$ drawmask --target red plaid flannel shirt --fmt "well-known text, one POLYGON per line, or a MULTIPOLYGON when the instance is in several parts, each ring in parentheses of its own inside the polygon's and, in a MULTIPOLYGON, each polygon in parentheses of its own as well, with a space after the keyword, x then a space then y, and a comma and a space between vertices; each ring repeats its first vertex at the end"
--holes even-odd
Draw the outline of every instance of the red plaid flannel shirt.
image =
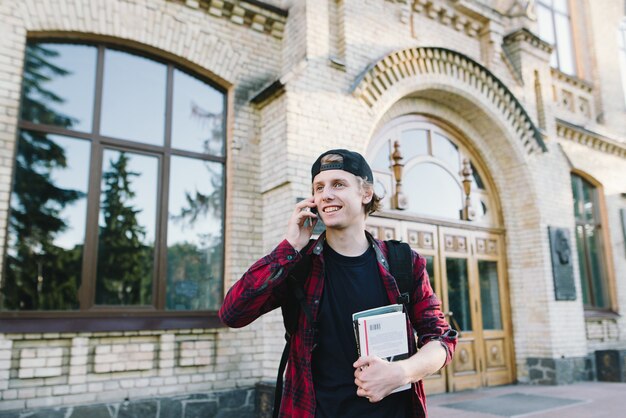
MULTIPOLYGON (((291 268, 301 259, 301 255, 285 239, 271 253, 257 261, 228 292, 219 313, 220 320, 228 326, 236 328, 246 326, 263 314, 279 307, 286 296, 286 278, 291 268)), ((280 417, 314 417, 316 404, 311 367, 312 352, 314 344, 314 336, 305 316, 301 311, 297 331, 293 334, 286 373, 280 413, 280 417)), ((445 365, 450 362, 456 345, 456 332, 449 327, 440 308, 440 302, 432 290, 425 267, 427 260, 413 252, 414 276, 418 284, 411 298, 413 302, 409 307, 410 322, 417 333, 419 348, 432 340, 440 340, 447 352, 445 365)), ((324 282, 324 264, 322 252, 324 239, 324 233, 308 251, 312 258, 312 266, 310 274, 304 285, 305 294, 314 319, 316 320, 324 282)), ((375 249, 380 274, 391 303, 395 303, 400 294, 394 278, 390 275, 387 259, 387 249, 385 243, 374 239, 368 233, 368 238, 375 249)), ((423 383, 420 381, 413 385, 413 417, 427 417, 423 383)), ((413 335, 409 335, 411 355, 417 351, 413 335)))

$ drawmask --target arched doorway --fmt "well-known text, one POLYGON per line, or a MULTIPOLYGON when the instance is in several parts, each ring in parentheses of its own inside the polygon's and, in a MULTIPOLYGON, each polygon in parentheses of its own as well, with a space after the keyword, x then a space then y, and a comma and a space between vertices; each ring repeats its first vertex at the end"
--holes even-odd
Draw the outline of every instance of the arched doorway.
POLYGON ((375 176, 377 193, 384 197, 384 210, 368 219, 368 231, 382 239, 403 239, 427 260, 427 267, 432 287, 442 300, 442 307, 449 319, 461 333, 454 360, 450 366, 425 380, 426 390, 431 393, 460 390, 511 383, 515 377, 508 285, 506 276, 504 234, 497 196, 486 169, 472 151, 466 139, 452 127, 435 118, 418 115, 406 115, 394 119, 383 126, 371 141, 367 154, 375 176))

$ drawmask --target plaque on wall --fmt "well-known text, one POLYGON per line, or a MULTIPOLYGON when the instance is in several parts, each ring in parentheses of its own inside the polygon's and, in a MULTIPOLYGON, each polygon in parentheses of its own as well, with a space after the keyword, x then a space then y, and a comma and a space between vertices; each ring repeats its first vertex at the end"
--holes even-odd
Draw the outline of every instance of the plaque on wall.
POLYGON ((569 230, 565 228, 552 227, 548 227, 550 242, 553 275, 556 300, 576 300, 576 292, 574 282, 572 255, 572 249, 569 230))

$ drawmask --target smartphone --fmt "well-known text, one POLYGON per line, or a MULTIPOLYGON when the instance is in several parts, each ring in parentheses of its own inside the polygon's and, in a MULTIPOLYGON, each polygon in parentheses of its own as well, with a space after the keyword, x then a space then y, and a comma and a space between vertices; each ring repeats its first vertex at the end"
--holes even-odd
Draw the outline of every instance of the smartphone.
MULTIPOLYGON (((307 227, 312 225, 314 221, 312 218, 307 218, 305 222, 305 226, 307 226, 307 227)), ((318 213, 317 206, 310 208, 310 212, 317 215, 318 213)))

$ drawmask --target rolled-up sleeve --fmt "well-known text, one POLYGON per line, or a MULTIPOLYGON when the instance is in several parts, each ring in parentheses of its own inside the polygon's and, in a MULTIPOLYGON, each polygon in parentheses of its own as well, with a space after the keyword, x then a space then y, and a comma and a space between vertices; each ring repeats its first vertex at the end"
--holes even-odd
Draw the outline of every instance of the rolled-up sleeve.
POLYGON ((218 313, 220 320, 227 326, 237 328, 247 325, 263 314, 279 307, 285 292, 285 279, 293 267, 301 258, 300 253, 292 247, 287 240, 283 240, 271 253, 255 262, 229 290, 218 313))

